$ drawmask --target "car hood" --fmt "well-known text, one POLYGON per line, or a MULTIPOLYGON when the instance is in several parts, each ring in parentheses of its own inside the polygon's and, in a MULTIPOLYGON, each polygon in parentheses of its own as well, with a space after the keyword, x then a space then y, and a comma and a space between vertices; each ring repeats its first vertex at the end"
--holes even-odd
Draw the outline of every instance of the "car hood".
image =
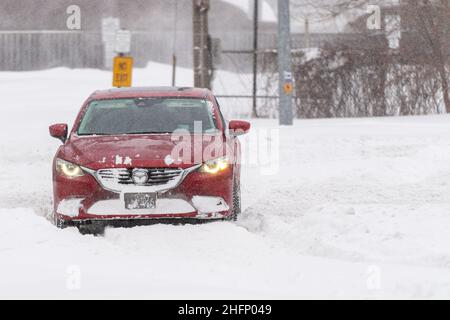
POLYGON ((74 135, 61 150, 61 156, 66 160, 88 168, 96 170, 101 168, 124 167, 177 167, 186 168, 220 156, 222 154, 207 152, 202 151, 211 144, 211 141, 219 141, 219 145, 223 146, 221 135, 210 135, 202 137, 202 135, 176 136, 169 134, 160 134, 156 135, 140 135, 132 136, 128 135, 116 136, 86 136, 82 137, 74 135), (191 152, 174 152, 174 150, 188 150, 190 148, 191 152), (201 147, 193 148, 194 144, 201 147), (179 153, 182 157, 176 157, 179 153))

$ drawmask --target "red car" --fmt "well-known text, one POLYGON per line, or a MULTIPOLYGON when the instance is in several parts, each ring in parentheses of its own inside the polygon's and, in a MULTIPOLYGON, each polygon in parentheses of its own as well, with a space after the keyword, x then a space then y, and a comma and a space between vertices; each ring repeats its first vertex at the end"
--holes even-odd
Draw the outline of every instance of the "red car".
POLYGON ((215 97, 208 89, 189 88, 157 87, 153 88, 134 88, 114 89, 94 92, 83 105, 69 134, 67 124, 56 124, 49 127, 50 135, 61 140, 63 144, 56 153, 53 164, 54 216, 57 227, 76 226, 83 233, 101 234, 106 226, 130 226, 162 222, 184 223, 218 219, 235 219, 240 212, 240 144, 237 136, 248 132, 251 123, 243 121, 225 121, 215 97))

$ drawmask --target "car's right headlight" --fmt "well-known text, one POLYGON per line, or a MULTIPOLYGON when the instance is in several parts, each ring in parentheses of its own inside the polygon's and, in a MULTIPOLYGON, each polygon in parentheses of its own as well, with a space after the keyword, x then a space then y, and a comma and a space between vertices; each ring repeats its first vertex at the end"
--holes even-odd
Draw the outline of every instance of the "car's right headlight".
POLYGON ((200 167, 199 171, 202 172, 206 173, 215 174, 228 168, 229 164, 230 164, 229 161, 228 157, 224 156, 226 157, 222 157, 215 159, 207 161, 200 167))
POLYGON ((57 158, 56 161, 56 171, 60 174, 70 178, 74 178, 83 176, 85 173, 81 167, 77 165, 67 161, 57 158))

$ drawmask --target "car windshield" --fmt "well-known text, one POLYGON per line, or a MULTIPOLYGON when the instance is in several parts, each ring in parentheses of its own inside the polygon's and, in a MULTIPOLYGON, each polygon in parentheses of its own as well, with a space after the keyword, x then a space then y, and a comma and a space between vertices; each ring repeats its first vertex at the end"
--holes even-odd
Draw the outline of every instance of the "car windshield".
POLYGON ((216 121, 214 115, 212 103, 208 100, 195 98, 136 98, 134 99, 121 99, 95 100, 90 103, 85 114, 82 119, 78 129, 78 135, 105 135, 167 133, 171 133, 177 130, 183 130, 193 133, 212 133, 217 131, 216 121))

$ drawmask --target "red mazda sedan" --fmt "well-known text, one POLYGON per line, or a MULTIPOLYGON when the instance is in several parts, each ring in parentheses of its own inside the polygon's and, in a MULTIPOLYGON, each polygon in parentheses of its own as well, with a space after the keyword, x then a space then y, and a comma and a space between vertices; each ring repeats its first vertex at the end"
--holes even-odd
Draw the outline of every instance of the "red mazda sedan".
POLYGON ((94 92, 83 105, 69 134, 67 124, 57 124, 50 126, 50 135, 62 141, 53 161, 54 217, 57 227, 76 226, 83 233, 101 234, 106 226, 130 226, 162 222, 183 223, 219 219, 235 219, 240 212, 240 143, 236 137, 249 131, 250 123, 243 121, 225 121, 215 97, 209 90, 194 88, 138 88, 116 89, 94 92))

